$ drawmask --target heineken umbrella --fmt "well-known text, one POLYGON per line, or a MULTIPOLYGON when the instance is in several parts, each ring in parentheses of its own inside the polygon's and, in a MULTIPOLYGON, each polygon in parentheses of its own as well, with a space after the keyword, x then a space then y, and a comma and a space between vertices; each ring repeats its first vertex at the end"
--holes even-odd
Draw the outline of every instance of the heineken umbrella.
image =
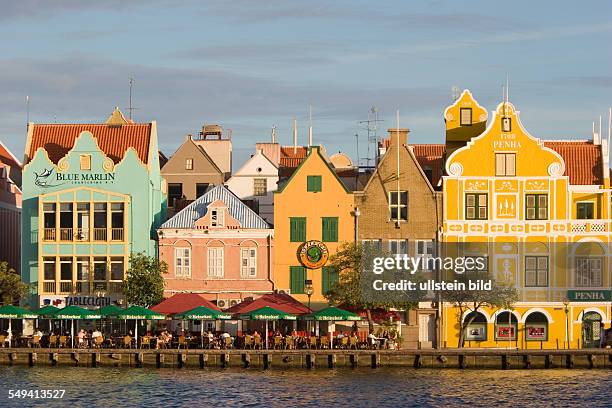
MULTIPOLYGON (((0 318, 4 319, 8 319, 8 330, 12 338, 12 319, 34 319, 38 317, 36 314, 30 311, 16 306, 11 305, 8 305, 0 307, 0 318)), ((8 346, 11 346, 10 341, 8 346)))
POLYGON ((122 309, 116 316, 122 319, 128 319, 136 321, 135 328, 135 333, 136 345, 138 345, 138 332, 137 332, 139 320, 164 320, 165 316, 162 314, 153 311, 147 308, 139 306, 131 306, 126 309, 122 309))
POLYGON ((266 349, 268 349, 268 321, 287 320, 295 320, 298 318, 296 316, 273 308, 269 306, 266 306, 259 309, 254 310, 250 312, 240 315, 240 319, 245 320, 261 320, 265 321, 265 339, 266 349))
POLYGON ((226 313, 208 308, 203 306, 199 306, 195 308, 188 311, 177 314, 174 318, 185 320, 201 320, 201 339, 202 347, 203 349, 204 321, 207 320, 228 320, 232 318, 231 314, 226 313))
MULTIPOLYGON (((99 308, 97 312, 100 314, 101 318, 108 319, 110 319, 116 317, 119 313, 123 311, 124 309, 112 304, 105 306, 99 308)), ((112 334, 112 320, 110 320, 110 331, 112 334)))
POLYGON ((88 310, 74 305, 72 305, 56 311, 53 316, 56 319, 71 320, 71 347, 74 348, 74 320, 95 320, 100 319, 100 315, 95 311, 88 310))
MULTIPOLYGON (((337 321, 357 321, 362 320, 360 316, 354 313, 332 306, 331 306, 316 312, 312 313, 304 317, 305 320, 324 321, 334 322, 337 321)), ((333 331, 330 335, 330 346, 333 350, 333 331)))
POLYGON ((56 307, 51 305, 47 305, 35 311, 34 311, 38 316, 39 320, 41 318, 48 319, 48 323, 49 323, 48 327, 50 333, 52 330, 52 321, 53 315, 60 309, 56 307))

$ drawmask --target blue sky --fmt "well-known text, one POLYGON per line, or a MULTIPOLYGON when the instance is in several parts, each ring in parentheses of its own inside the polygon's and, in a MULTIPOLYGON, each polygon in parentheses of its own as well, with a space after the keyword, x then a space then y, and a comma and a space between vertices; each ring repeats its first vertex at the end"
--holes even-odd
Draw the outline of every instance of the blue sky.
POLYGON ((135 75, 134 118, 138 121, 158 120, 161 149, 171 155, 187 133, 195 133, 203 123, 218 123, 232 129, 237 165, 253 151, 255 141, 268 140, 273 124, 282 143, 291 144, 291 119, 297 116, 300 142, 307 141, 308 104, 313 106, 315 143, 322 143, 331 152, 342 150, 356 157, 355 132, 360 134, 360 154, 365 155, 366 132, 357 122, 367 119, 370 106, 378 106, 382 130, 395 125, 395 109, 400 109, 402 126, 411 128, 410 141, 417 143, 439 143, 443 141, 443 110, 451 101, 451 87, 469 88, 482 105, 491 111, 501 99, 501 86, 510 76, 510 100, 521 110, 523 123, 534 136, 544 138, 590 138, 592 120, 607 113, 612 85, 610 42, 612 38, 612 2, 518 1, 504 3, 485 1, 248 1, 99 0, 94 2, 73 0, 2 0, 0 19, 0 138, 21 158, 25 141, 26 95, 30 95, 30 119, 35 122, 102 122, 116 104, 125 110, 128 103, 128 76, 135 75))

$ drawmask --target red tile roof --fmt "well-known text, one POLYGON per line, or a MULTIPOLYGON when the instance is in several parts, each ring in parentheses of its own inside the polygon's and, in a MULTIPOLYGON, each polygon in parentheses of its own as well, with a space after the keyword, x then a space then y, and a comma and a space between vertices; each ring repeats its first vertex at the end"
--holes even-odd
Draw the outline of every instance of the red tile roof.
POLYGON ((416 144, 414 145, 410 145, 413 149, 414 154, 419 164, 424 172, 429 168, 431 171, 432 176, 430 180, 434 189, 438 186, 440 180, 443 174, 444 168, 444 164, 445 144, 416 144))
POLYGON ((228 313, 237 314, 247 313, 263 307, 268 306, 286 313, 298 315, 311 313, 308 307, 299 302, 289 295, 274 293, 264 295, 256 299, 252 299, 246 300, 226 310, 228 313))
POLYGON ((595 145, 590 141, 544 141, 544 145, 554 150, 562 156, 565 162, 565 173, 569 178, 571 185, 603 185, 603 163, 600 145, 595 145))
POLYGON ((43 147, 47 152, 51 161, 56 163, 72 149, 79 134, 84 131, 90 131, 96 139, 101 150, 116 163, 120 161, 129 147, 133 147, 136 151, 138 156, 146 164, 148 160, 151 128, 151 124, 127 124, 120 126, 110 126, 106 124, 34 124, 29 151, 26 153, 30 161, 38 148, 43 147))
POLYGON ((19 160, 12 154, 4 144, 0 142, 0 162, 1 162, 15 168, 21 168, 21 165, 19 164, 19 160))
POLYGON ((308 152, 308 148, 303 146, 297 146, 294 153, 294 146, 280 146, 280 160, 279 165, 285 167, 289 167, 294 168, 298 167, 303 160, 307 157, 308 152))
POLYGON ((150 309, 156 312, 169 315, 180 313, 191 310, 197 307, 202 306, 215 310, 220 310, 216 305, 199 294, 193 293, 177 293, 171 297, 152 307, 150 309))

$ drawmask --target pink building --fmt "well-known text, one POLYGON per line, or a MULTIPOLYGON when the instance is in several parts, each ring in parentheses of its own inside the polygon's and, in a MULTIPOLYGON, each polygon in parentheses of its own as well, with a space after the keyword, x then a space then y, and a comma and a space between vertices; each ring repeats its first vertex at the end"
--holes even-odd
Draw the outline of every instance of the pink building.
POLYGON ((168 263, 168 273, 165 277, 166 283, 165 292, 167 296, 182 292, 200 293, 223 309, 238 303, 245 298, 269 293, 274 290, 272 272, 273 246, 273 229, 260 217, 224 186, 220 185, 213 188, 190 204, 161 226, 158 231, 160 259, 168 263))
POLYGON ((9 268, 13 268, 18 273, 20 269, 20 229, 22 201, 22 193, 20 189, 21 183, 21 174, 22 166, 20 161, 0 141, 0 262, 5 261, 9 263, 9 268))

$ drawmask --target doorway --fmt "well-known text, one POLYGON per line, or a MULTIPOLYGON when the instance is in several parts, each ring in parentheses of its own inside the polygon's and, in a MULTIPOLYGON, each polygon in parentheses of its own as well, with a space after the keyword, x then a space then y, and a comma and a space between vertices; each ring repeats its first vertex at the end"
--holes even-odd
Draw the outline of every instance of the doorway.
POLYGON ((584 313, 582 323, 582 334, 583 348, 598 348, 600 344, 602 316, 598 312, 591 311, 584 313))
POLYGON ((419 340, 421 347, 426 348, 432 348, 436 343, 436 320, 434 314, 419 314, 419 340))

